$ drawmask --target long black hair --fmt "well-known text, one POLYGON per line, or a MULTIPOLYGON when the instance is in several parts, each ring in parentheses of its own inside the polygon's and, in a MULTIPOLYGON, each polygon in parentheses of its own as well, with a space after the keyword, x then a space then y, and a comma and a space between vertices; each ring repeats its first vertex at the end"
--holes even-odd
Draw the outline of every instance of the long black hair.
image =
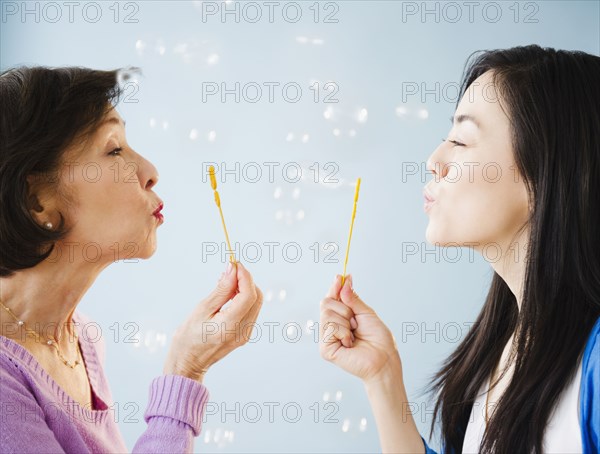
POLYGON ((106 71, 77 67, 50 68, 41 66, 27 67, 23 66, 9 69, 0 73, 0 276, 10 276, 16 271, 35 266, 49 256, 54 247, 54 243, 68 234, 64 216, 60 213, 60 224, 53 230, 42 228, 32 217, 30 211, 35 208, 35 201, 30 198, 33 185, 53 191, 67 199, 68 192, 62 186, 58 177, 65 150, 75 141, 89 136, 110 108, 116 105, 122 92, 119 82, 120 69, 106 71))
POLYGON ((561 392, 576 372, 588 336, 600 313, 600 73, 600 58, 580 51, 565 51, 531 45, 501 50, 481 51, 472 54, 467 61, 461 83, 461 97, 476 78, 490 70, 510 121, 514 156, 518 170, 526 185, 531 206, 524 285, 520 312, 514 295, 501 277, 495 272, 483 307, 469 332, 431 380, 428 387, 437 397, 430 433, 432 437, 436 420, 440 417, 442 442, 446 453, 461 453, 467 424, 476 395, 499 361, 506 344, 514 333, 516 352, 514 371, 510 382, 495 408, 482 440, 481 451, 504 454, 542 452, 545 427, 561 392))

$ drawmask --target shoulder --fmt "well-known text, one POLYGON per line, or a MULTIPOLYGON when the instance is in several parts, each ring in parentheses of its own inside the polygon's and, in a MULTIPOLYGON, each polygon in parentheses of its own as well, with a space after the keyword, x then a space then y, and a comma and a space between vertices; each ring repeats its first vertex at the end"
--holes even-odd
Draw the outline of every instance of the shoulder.
POLYGON ((581 394, 581 403, 582 431, 584 447, 584 452, 596 452, 600 447, 600 317, 599 317, 590 332, 584 351, 582 361, 581 394))
POLYGON ((591 330, 586 343, 583 355, 583 370, 590 369, 595 370, 596 374, 600 372, 600 316, 596 321, 591 330))
POLYGON ((30 399, 33 395, 30 382, 24 373, 17 358, 14 358, 2 351, 0 353, 0 402, 4 403, 30 399))

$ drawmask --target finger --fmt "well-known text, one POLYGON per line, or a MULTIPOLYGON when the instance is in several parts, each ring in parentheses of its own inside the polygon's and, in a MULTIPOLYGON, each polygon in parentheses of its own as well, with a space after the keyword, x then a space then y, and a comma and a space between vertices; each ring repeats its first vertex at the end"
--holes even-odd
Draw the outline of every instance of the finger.
POLYGON ((248 313, 257 300, 258 294, 251 275, 243 265, 239 262, 237 262, 237 280, 239 292, 234 296, 232 301, 228 307, 227 318, 233 321, 239 321, 248 313))
POLYGON ((329 310, 325 310, 320 314, 325 323, 329 322, 333 322, 350 330, 351 326, 350 324, 350 320, 341 316, 335 312, 329 310))
POLYGON ((321 321, 321 326, 322 342, 325 344, 334 344, 339 342, 345 347, 349 348, 353 346, 354 337, 349 327, 344 324, 341 319, 329 318, 331 319, 325 319, 321 321))
POLYGON ((334 281, 328 291, 326 295, 326 297, 327 297, 339 300, 339 295, 341 287, 341 275, 337 274, 334 279, 334 281))
POLYGON ((219 311, 223 305, 224 305, 235 295, 237 287, 237 280, 235 270, 235 265, 230 262, 228 262, 226 270, 223 274, 216 287, 203 302, 202 307, 208 311, 212 315, 219 311))
POLYGON ((350 307, 342 302, 338 300, 331 298, 326 298, 321 301, 321 311, 330 310, 338 314, 349 321, 354 318, 354 313, 350 307))
POLYGON ((263 301, 263 295, 261 290, 256 286, 257 297, 256 301, 250 309, 244 316, 242 320, 242 325, 255 322, 259 314, 262 307, 263 301))
POLYGON ((345 280, 344 285, 340 292, 341 301, 350 307, 356 316, 363 314, 370 314, 374 313, 373 309, 368 306, 361 300, 353 289, 353 285, 352 276, 348 275, 345 280))
POLYGON ((252 332, 258 316, 262 307, 263 301, 263 296, 261 291, 258 287, 256 288, 257 294, 257 300, 255 303, 242 320, 240 324, 244 332, 244 337, 248 342, 252 337, 252 332))

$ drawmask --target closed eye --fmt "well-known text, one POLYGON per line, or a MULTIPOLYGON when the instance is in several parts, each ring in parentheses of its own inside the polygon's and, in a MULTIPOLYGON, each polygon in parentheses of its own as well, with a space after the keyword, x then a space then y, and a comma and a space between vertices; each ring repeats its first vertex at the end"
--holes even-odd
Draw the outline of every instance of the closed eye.
POLYGON ((447 139, 443 139, 443 141, 447 141, 455 145, 456 146, 465 146, 465 144, 459 142, 454 140, 447 139))

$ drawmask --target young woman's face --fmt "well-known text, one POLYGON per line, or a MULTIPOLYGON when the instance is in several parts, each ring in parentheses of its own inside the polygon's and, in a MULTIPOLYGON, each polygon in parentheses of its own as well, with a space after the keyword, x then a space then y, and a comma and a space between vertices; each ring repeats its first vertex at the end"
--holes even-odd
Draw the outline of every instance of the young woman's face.
POLYGON ((528 198, 525 184, 516 167, 513 154, 509 120, 498 101, 497 92, 492 84, 492 77, 489 71, 475 80, 464 94, 455 112, 453 125, 446 140, 436 148, 428 160, 426 168, 434 172, 434 178, 426 185, 425 190, 434 200, 426 210, 430 221, 426 231, 426 239, 430 244, 471 246, 479 251, 491 242, 505 249, 519 229, 526 223, 528 215, 528 198))
POLYGON ((90 261, 111 261, 132 258, 147 258, 153 254, 156 248, 156 229, 163 221, 152 213, 162 202, 152 189, 159 177, 156 168, 147 160, 133 150, 126 142, 124 122, 114 108, 105 117, 103 122, 82 149, 80 145, 66 151, 62 173, 62 184, 73 199, 72 203, 60 208, 66 210, 67 225, 74 228, 65 242, 75 242, 75 255, 90 261), (94 258, 101 250, 102 258, 94 258))

